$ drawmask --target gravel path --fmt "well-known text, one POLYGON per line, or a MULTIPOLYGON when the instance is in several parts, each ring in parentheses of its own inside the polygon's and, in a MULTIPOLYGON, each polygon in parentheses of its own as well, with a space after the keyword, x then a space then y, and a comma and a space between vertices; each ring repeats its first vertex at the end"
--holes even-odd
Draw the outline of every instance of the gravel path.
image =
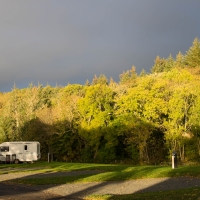
POLYGON ((101 182, 99 183, 78 183, 58 185, 44 186, 34 186, 34 188, 40 190, 67 197, 82 198, 82 197, 94 194, 112 194, 116 195, 123 194, 130 194, 144 192, 148 192, 159 191, 179 189, 183 188, 196 187, 200 187, 200 179, 196 178, 187 178, 182 177, 178 178, 161 178, 143 179, 124 181, 101 182))
MULTIPOLYGON (((101 182, 79 183, 74 183, 58 185, 49 185, 27 186, 21 186, 19 185, 15 188, 20 187, 16 191, 20 190, 27 191, 23 193, 19 193, 22 195, 32 193, 38 191, 39 196, 43 196, 43 199, 81 199, 88 195, 97 194, 130 194, 144 192, 171 190, 184 188, 195 187, 200 187, 200 178, 181 177, 177 178, 161 178, 141 179, 125 181, 117 181, 101 182)), ((102 171, 96 170, 92 170, 90 171, 81 171, 63 172, 59 172, 45 173, 39 174, 35 172, 24 172, 18 173, 4 174, 0 175, 0 200, 1 200, 1 190, 3 191, 2 187, 7 188, 5 183, 9 180, 20 178, 30 178, 41 177, 39 178, 47 177, 70 176, 82 174, 92 174, 103 173, 102 171)), ((6 185, 9 187, 12 185, 6 185)), ((37 196, 35 199, 39 199, 37 196)))
POLYGON ((6 184, 0 182, 0 200, 20 200, 24 199, 25 200, 38 200, 55 199, 62 199, 62 196, 58 195, 43 191, 37 190, 33 189, 35 188, 27 187, 22 187, 24 186, 6 184))

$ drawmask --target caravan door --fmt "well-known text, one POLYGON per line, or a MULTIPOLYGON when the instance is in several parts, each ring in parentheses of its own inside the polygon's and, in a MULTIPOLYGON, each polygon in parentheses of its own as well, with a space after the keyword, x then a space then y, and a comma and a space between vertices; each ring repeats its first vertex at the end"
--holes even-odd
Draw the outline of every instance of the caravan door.
POLYGON ((24 161, 33 161, 33 157, 32 144, 28 143, 26 144, 24 144, 24 161))

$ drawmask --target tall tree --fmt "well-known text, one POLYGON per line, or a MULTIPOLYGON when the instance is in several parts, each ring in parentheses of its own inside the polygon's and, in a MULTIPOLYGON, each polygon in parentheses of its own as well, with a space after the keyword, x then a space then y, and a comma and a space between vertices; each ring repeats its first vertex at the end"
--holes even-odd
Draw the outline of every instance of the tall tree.
POLYGON ((119 75, 120 80, 120 84, 128 84, 135 85, 136 79, 137 78, 136 67, 133 65, 131 69, 123 72, 123 73, 119 75))
POLYGON ((142 77, 143 77, 147 75, 146 71, 143 69, 142 70, 139 76, 142 77))
POLYGON ((193 44, 189 49, 186 54, 185 59, 186 65, 189 67, 196 67, 200 66, 200 42, 198 38, 195 38, 193 42, 193 44))
POLYGON ((98 78, 97 75, 95 75, 92 81, 92 85, 100 84, 103 85, 108 85, 108 81, 107 77, 103 74, 100 74, 100 76, 98 78))
POLYGON ((182 67, 180 68, 184 67, 184 61, 185 57, 179 50, 179 52, 176 56, 175 62, 174 63, 175 67, 182 67))
POLYGON ((171 70, 174 66, 174 59, 171 54, 170 54, 168 58, 165 60, 165 64, 164 71, 166 72, 171 70))
POLYGON ((166 131, 166 139, 170 155, 173 151, 177 151, 182 161, 184 160, 184 154, 185 150, 184 149, 185 147, 184 136, 190 133, 191 129, 191 118, 192 114, 191 110, 195 103, 196 97, 195 87, 193 83, 193 81, 194 77, 187 71, 186 70, 182 70, 174 69, 165 76, 170 83, 169 87, 170 95, 167 106, 168 111, 167 114, 168 118, 163 122, 163 126, 165 127, 166 131))
POLYGON ((165 70, 165 66, 166 62, 164 58, 160 58, 158 55, 154 61, 154 65, 151 70, 152 73, 158 73, 166 71, 165 70))
POLYGON ((104 85, 96 84, 98 85, 91 86, 87 88, 85 97, 80 99, 78 105, 78 109, 82 119, 80 124, 79 131, 80 136, 83 138, 84 142, 84 148, 83 152, 88 153, 89 150, 92 154, 92 159, 98 159, 101 154, 103 150, 102 146, 111 141, 107 141, 107 135, 106 133, 110 126, 111 121, 112 117, 112 111, 114 104, 113 98, 114 94, 113 92, 108 86, 104 85))

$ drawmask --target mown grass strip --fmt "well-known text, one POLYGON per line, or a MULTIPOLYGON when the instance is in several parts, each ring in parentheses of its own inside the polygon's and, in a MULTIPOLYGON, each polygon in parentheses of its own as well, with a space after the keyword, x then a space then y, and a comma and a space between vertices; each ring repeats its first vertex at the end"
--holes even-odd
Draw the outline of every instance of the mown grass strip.
POLYGON ((178 199, 185 200, 196 200, 200 199, 200 188, 188 188, 190 189, 185 189, 173 190, 157 192, 146 193, 123 195, 92 195, 85 198, 85 200, 180 200, 178 199))
MULTIPOLYGON (((16 179, 11 182, 18 182, 26 184, 42 185, 47 184, 60 184, 76 182, 94 182, 111 181, 130 180, 135 179, 150 178, 173 177, 182 177, 180 176, 189 177, 200 177, 200 166, 182 166, 175 169, 170 168, 172 167, 166 166, 142 166, 120 165, 93 164, 83 163, 60 163, 56 162, 50 163, 44 162, 24 165, 27 167, 26 171, 30 171, 39 172, 41 175, 49 172, 54 173, 54 177, 49 177, 41 176, 44 178, 32 178, 31 174, 27 175, 26 179, 16 179), (78 171, 95 170, 99 170, 102 172, 98 174, 88 174, 72 176, 68 176, 56 177, 56 172, 73 171, 78 171)), ((22 171, 24 172, 22 165, 17 165, 20 167, 13 166, 18 172, 22 171)), ((0 169, 0 173, 14 173, 11 171, 4 171, 0 169)), ((9 167, 13 167, 10 164, 9 167)))

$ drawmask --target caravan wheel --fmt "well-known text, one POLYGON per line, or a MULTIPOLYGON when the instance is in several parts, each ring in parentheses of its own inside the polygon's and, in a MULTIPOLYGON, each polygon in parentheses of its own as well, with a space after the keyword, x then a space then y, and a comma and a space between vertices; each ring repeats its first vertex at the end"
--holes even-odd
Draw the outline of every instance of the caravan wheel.
POLYGON ((19 164, 19 160, 17 159, 15 159, 14 162, 14 164, 19 164))

